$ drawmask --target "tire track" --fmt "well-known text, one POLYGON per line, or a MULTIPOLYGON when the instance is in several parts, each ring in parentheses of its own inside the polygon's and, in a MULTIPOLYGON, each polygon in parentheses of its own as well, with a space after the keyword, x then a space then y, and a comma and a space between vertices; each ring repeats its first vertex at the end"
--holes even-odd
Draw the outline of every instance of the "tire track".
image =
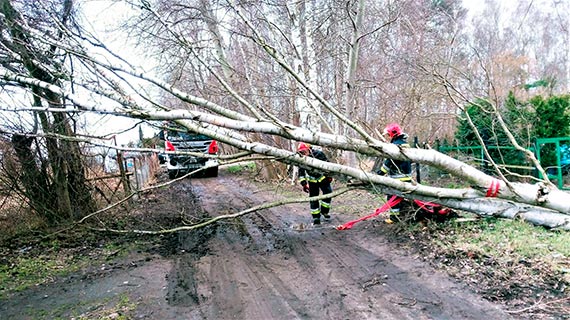
MULTIPOLYGON (((342 233, 331 228, 310 232, 297 232, 290 229, 291 224, 306 222, 308 218, 305 204, 296 204, 268 209, 219 224, 214 237, 207 244, 209 253, 200 257, 191 257, 186 267, 193 269, 187 275, 191 277, 198 303, 189 306, 198 319, 428 319, 510 319, 505 312, 431 269, 428 265, 405 255, 403 251, 388 242, 381 228, 369 229, 357 228, 342 233)), ((211 215, 234 213, 255 205, 274 200, 280 196, 268 191, 261 191, 257 186, 240 177, 222 173, 217 179, 193 180, 194 191, 200 199, 203 209, 211 215)))

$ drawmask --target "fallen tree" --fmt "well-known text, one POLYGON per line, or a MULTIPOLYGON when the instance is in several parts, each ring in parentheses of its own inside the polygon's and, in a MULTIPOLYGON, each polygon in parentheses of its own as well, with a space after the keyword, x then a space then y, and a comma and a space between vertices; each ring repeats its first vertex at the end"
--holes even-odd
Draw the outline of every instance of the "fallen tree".
MULTIPOLYGON (((286 56, 261 35, 236 5, 230 2, 230 8, 243 23, 254 44, 267 53, 267 57, 304 91, 304 96, 313 99, 338 122, 351 129, 353 134, 329 133, 314 129, 310 130, 279 116, 277 110, 246 98, 224 76, 217 73, 182 31, 176 29, 147 3, 143 2, 140 10, 150 13, 165 33, 180 50, 197 59, 218 82, 221 89, 232 102, 221 103, 207 97, 195 95, 171 82, 161 80, 119 59, 104 59, 94 54, 89 46, 106 49, 105 45, 92 38, 84 42, 86 36, 71 30, 62 25, 57 25, 66 40, 55 39, 21 21, 14 22, 40 46, 55 48, 83 67, 78 71, 58 65, 57 73, 49 61, 33 61, 36 67, 58 75, 59 81, 47 82, 31 73, 19 72, 5 64, 0 73, 4 86, 18 88, 32 93, 37 87, 63 100, 61 108, 50 105, 4 109, 13 112, 77 113, 82 114, 94 113, 141 119, 145 121, 173 120, 191 131, 207 135, 248 154, 265 155, 276 161, 294 165, 305 165, 375 185, 382 192, 397 194, 407 198, 433 201, 455 209, 468 211, 478 214, 518 218, 546 227, 570 229, 570 204, 568 193, 559 190, 547 179, 534 184, 510 182, 497 171, 497 176, 491 176, 466 163, 431 149, 401 148, 376 137, 375 132, 360 125, 335 107, 309 82, 286 61, 286 56), (294 151, 297 142, 305 142, 332 150, 340 150, 370 157, 380 157, 410 161, 439 169, 465 182, 471 187, 451 188, 402 182, 372 173, 357 167, 302 157, 294 151), (157 91, 169 98, 165 99, 146 93, 157 91), (174 102, 174 107, 166 105, 163 101, 174 102), (275 144, 277 138, 288 143, 275 144), (88 94, 98 99, 86 98, 88 94)), ((16 52, 4 49, 3 53, 11 63, 23 63, 22 57, 16 52)), ((449 93, 450 97, 461 97, 456 91, 449 93)), ((115 53, 107 50, 108 57, 118 57, 115 53)), ((454 89, 445 82, 446 90, 454 89)))

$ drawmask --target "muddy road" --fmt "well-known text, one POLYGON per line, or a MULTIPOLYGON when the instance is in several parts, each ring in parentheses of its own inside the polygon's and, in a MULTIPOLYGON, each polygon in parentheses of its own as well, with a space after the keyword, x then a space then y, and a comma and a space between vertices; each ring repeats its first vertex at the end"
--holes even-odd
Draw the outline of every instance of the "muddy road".
MULTIPOLYGON (((261 211, 237 219, 225 220, 198 231, 180 233, 161 244, 154 244, 156 251, 169 251, 168 255, 139 252, 116 262, 94 265, 90 269, 14 295, 0 305, 0 319, 105 319, 127 314, 127 319, 260 319, 507 319, 511 317, 498 305, 494 305, 430 266, 421 256, 409 254, 394 237, 394 229, 380 221, 363 221, 347 231, 337 231, 334 226, 370 213, 377 206, 363 190, 333 199, 332 221, 318 230, 308 229, 299 230, 298 226, 309 222, 308 204, 291 204, 261 211), (129 301, 110 317, 98 311, 106 305, 117 306, 120 300, 129 301)), ((234 213, 253 206, 292 196, 305 196, 298 187, 264 184, 244 175, 230 174, 222 169, 218 178, 185 179, 167 188, 157 189, 140 201, 140 218, 162 216, 162 220, 181 215, 189 219, 206 215, 213 216, 234 213)))
MULTIPOLYGON (((357 208, 342 201, 358 203, 358 194, 333 200, 333 221, 320 229, 299 231, 297 226, 309 222, 308 204, 288 205, 261 211, 236 220, 222 222, 211 232, 198 239, 195 235, 181 235, 181 246, 186 253, 177 256, 169 276, 168 298, 170 305, 183 312, 176 317, 188 319, 509 319, 508 315, 502 310, 472 293, 468 289, 429 267, 420 257, 409 256, 394 242, 388 241, 387 226, 377 221, 365 221, 346 231, 338 231, 332 226, 354 219, 357 215, 338 213, 334 207, 357 208)), ((212 216, 237 212, 251 206, 278 200, 288 192, 271 185, 252 183, 250 179, 222 172, 218 178, 188 180, 206 213, 212 216)))

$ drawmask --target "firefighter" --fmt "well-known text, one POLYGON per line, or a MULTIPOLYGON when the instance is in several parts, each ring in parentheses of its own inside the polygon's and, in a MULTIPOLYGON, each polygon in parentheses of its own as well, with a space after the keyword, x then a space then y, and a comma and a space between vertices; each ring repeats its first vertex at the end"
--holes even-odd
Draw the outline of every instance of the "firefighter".
MULTIPOLYGON (((304 192, 308 192, 310 197, 318 196, 321 190, 323 195, 330 194, 332 191, 331 183, 333 178, 327 176, 323 173, 313 168, 299 167, 299 180, 304 192)), ((310 201, 310 208, 313 221, 313 225, 321 225, 321 214, 325 221, 329 221, 330 219, 331 198, 327 198, 320 201, 316 200, 310 201)), ((297 150, 298 153, 304 156, 312 157, 319 160, 328 161, 326 155, 320 150, 313 148, 308 144, 304 143, 300 143, 297 150)))
MULTIPOLYGON (((380 175, 387 175, 392 178, 405 182, 411 182, 412 178, 411 171, 412 173, 411 161, 401 160, 385 159, 381 168, 376 173, 380 175)), ((401 127, 396 123, 392 123, 387 125, 383 131, 383 134, 388 136, 391 143, 397 145, 401 148, 410 147, 407 141, 408 135, 402 131, 401 127)), ((402 207, 402 202, 401 202, 390 209, 390 217, 384 221, 387 223, 392 223, 398 220, 398 216, 402 207)), ((387 193, 387 198, 388 200, 393 196, 387 193)))

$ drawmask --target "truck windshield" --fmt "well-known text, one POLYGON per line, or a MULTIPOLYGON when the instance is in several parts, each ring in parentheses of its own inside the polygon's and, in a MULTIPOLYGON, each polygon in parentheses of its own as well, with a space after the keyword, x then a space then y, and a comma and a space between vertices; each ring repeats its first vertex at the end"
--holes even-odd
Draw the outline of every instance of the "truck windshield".
POLYGON ((173 140, 194 141, 200 141, 212 139, 208 137, 208 136, 200 134, 187 132, 183 132, 174 130, 170 130, 169 132, 168 130, 168 136, 169 140, 173 140))

